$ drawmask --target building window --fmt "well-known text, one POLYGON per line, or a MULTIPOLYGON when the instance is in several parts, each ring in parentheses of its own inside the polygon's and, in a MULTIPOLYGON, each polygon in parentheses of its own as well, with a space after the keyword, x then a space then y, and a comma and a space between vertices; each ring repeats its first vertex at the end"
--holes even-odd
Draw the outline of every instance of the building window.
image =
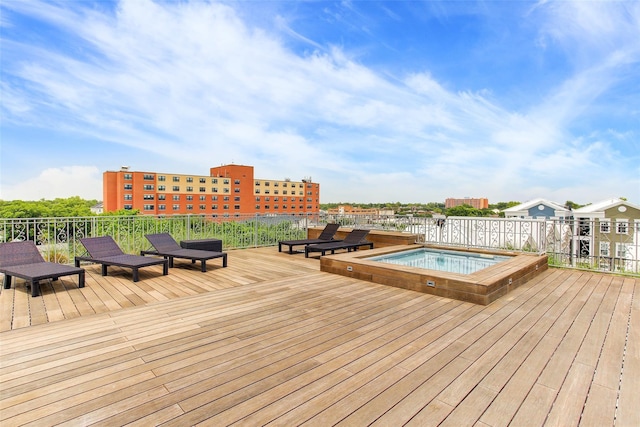
POLYGON ((180 191, 180 187, 178 186, 173 186, 172 189, 174 191, 180 191))
POLYGON ((279 190, 274 190, 274 194, 279 194, 279 190))
POLYGON ((255 192, 255 194, 260 194, 260 189, 256 189, 255 192))
POLYGON ((166 199, 166 195, 162 194, 159 194, 158 196, 158 200, 164 200, 166 199))
POLYGON ((234 196, 234 201, 239 202, 240 202, 240 198, 241 197, 237 196, 235 198, 234 196))
POLYGON ((260 182, 258 181, 256 181, 255 184, 255 186, 260 186, 260 182))
POLYGON ((153 194, 144 194, 143 197, 144 200, 154 200, 154 198, 155 198, 153 194))
POLYGON ((132 200, 132 195, 130 194, 125 194, 124 196, 124 200, 132 200))
POLYGON ((217 204, 214 204, 210 207, 214 210, 217 210, 218 209, 218 205, 217 204))
POLYGON ((179 201, 180 199, 180 195, 173 195, 173 200, 175 201, 179 201))
POLYGON ((623 220, 618 219, 616 222, 616 233, 619 234, 628 234, 628 220, 625 219, 623 220))
POLYGON ((154 185, 150 184, 145 184, 143 188, 145 189, 143 190, 149 191, 153 191, 154 189, 154 185))
POLYGON ((229 196, 223 196, 223 200, 225 201, 229 201, 230 200, 229 196))
POLYGON ((260 205, 258 204, 256 204, 255 207, 256 210, 259 210, 260 209, 260 205))
POLYGON ((162 211, 166 210, 166 205, 162 204, 161 204, 159 205, 158 206, 158 210, 162 211))
POLYGON ((191 201, 193 200, 193 196, 191 195, 187 195, 186 198, 187 201, 191 201))
POLYGON ((224 179, 223 182, 224 185, 226 185, 230 184, 230 180, 228 179, 224 179))
POLYGON ((265 185, 266 186, 270 186, 270 182, 265 182, 264 186, 265 185))
POLYGON ((189 204, 186 206, 187 211, 188 210, 193 210, 193 205, 189 204))
POLYGON ((283 195, 287 195, 287 193, 288 195, 287 190, 283 190, 283 195))
POLYGON ((600 221, 600 233, 609 233, 610 231, 610 221, 606 220, 602 220, 604 221, 600 221))
POLYGON ((143 209, 146 211, 150 210, 154 210, 154 205, 145 204, 144 206, 143 204, 143 209))
POLYGON ((223 192, 225 193, 229 193, 229 191, 230 193, 229 188, 223 188, 223 192))
POLYGON ((173 182, 180 182, 180 177, 176 176, 173 176, 173 182))
POLYGON ((225 210, 228 210, 229 209, 229 205, 225 205, 227 204, 223 205, 223 209, 225 210))
POLYGON ((218 183, 218 179, 216 178, 212 178, 211 182, 212 184, 216 184, 218 183))
POLYGON ((610 243, 608 242, 600 242, 599 247, 600 245, 600 256, 607 257, 611 256, 610 255, 610 243))
POLYGON ((124 207, 125 210, 131 210, 133 209, 132 205, 128 204, 125 204, 124 207))
POLYGON ((180 205, 174 204, 172 207, 173 210, 176 211, 180 210, 180 205))
POLYGON ((213 193, 217 193, 218 192, 218 188, 217 187, 213 187, 212 190, 213 193))
POLYGON ((269 210, 270 209, 270 205, 265 205, 264 208, 265 210, 269 210))
POLYGON ((240 180, 239 179, 235 179, 234 182, 236 185, 240 184, 240 180))
POLYGON ((164 191, 166 190, 166 186, 164 185, 159 185, 158 187, 158 191, 164 191))
POLYGON ((132 190, 132 186, 133 188, 132 184, 125 184, 124 187, 125 190, 132 190))
POLYGON ((191 183, 193 182, 193 178, 191 177, 187 177, 186 180, 186 182, 191 183))
POLYGON ((155 179, 154 175, 150 174, 144 174, 143 177, 144 180, 153 180, 155 179))
POLYGON ((240 188, 234 188, 234 192, 236 193, 240 193, 240 188))
POLYGON ((200 206, 199 204, 199 208, 200 210, 204 210, 206 209, 206 205, 202 204, 200 206))
POLYGON ((200 201, 204 201, 206 200, 206 196, 202 195, 200 197, 199 195, 199 199, 200 201))
POLYGON ((278 187, 279 185, 278 181, 277 183, 276 181, 274 184, 275 187, 278 187))
POLYGON ((205 178, 201 178, 200 177, 199 182, 203 184, 206 183, 206 179, 205 178))
POLYGON ((158 181, 164 182, 165 180, 166 182, 166 176, 161 175, 159 176, 158 177, 158 181))
POLYGON ((199 191, 202 192, 206 192, 206 188, 204 187, 199 187, 199 191))
POLYGON ((132 178, 132 174, 124 174, 124 179, 127 180, 131 180, 132 178))
POLYGON ((193 192, 193 187, 191 186, 187 186, 186 191, 189 192, 193 192))
POLYGON ((240 205, 234 205, 234 209, 237 210, 241 209, 240 208, 240 205))
POLYGON ((212 196, 212 200, 214 201, 217 201, 218 200, 218 196, 214 196, 216 195, 212 196))
POLYGON ((630 246, 624 243, 617 243, 616 246, 616 257, 620 258, 625 259, 630 255, 630 246))

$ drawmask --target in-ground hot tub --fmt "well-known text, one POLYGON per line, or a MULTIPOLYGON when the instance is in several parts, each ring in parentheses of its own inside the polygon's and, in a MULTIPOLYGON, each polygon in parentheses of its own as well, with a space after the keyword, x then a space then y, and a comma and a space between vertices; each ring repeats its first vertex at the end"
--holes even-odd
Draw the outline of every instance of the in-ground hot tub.
POLYGON ((444 247, 413 245, 404 245, 332 255, 321 257, 321 270, 377 283, 485 305, 495 300, 548 268, 546 255, 517 253, 502 251, 472 250, 463 250, 444 247), (498 262, 470 273, 446 271, 437 270, 440 261, 437 256, 434 261, 428 261, 425 269, 414 265, 403 265, 375 260, 378 256, 405 257, 413 257, 405 253, 426 247, 431 251, 449 254, 443 264, 456 264, 455 255, 465 259, 465 254, 481 260, 495 260, 500 257, 498 262))

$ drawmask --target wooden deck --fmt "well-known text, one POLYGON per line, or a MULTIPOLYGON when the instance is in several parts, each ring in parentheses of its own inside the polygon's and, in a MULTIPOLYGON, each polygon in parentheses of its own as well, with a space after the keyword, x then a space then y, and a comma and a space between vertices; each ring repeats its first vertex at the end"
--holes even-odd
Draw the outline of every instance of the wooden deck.
POLYGON ((228 269, 212 262, 208 272, 200 273, 199 266, 178 262, 168 276, 161 276, 160 267, 141 270, 141 282, 132 283, 130 271, 113 268, 108 277, 100 277, 99 266, 87 266, 87 286, 79 290, 72 277, 42 286, 43 297, 31 298, 22 281, 17 280, 17 289, 2 290, 0 333, 0 421, 3 426, 26 425, 220 425, 415 426, 445 425, 505 426, 640 425, 640 279, 552 268, 487 307, 321 272, 318 260, 280 253, 272 247, 229 252, 228 269))

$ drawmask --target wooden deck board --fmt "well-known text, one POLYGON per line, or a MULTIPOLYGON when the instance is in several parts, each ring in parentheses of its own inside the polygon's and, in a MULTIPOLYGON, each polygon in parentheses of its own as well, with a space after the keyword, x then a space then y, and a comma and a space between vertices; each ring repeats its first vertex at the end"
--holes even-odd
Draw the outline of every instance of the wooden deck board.
POLYGON ((130 271, 114 268, 103 278, 98 266, 87 266, 86 288, 79 289, 72 279, 42 284, 43 297, 32 298, 24 283, 0 293, 0 421, 4 425, 193 425, 366 425, 568 425, 639 425, 637 379, 640 374, 640 279, 552 268, 486 307, 320 272, 318 259, 280 253, 273 248, 230 251, 228 268, 213 264, 202 274, 198 265, 180 263, 165 277, 156 269, 141 270, 141 282, 132 283, 130 271))

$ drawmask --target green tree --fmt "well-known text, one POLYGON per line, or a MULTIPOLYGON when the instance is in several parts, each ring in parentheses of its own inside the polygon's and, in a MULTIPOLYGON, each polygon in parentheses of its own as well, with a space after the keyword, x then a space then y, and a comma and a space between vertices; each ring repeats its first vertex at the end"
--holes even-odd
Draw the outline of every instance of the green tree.
POLYGON ((53 200, 25 201, 20 200, 6 201, 0 200, 0 217, 5 218, 31 218, 54 217, 69 217, 88 216, 92 215, 91 207, 98 202, 95 200, 85 200, 77 196, 68 198, 57 198, 53 200))
POLYGON ((484 215, 482 211, 471 206, 466 204, 449 208, 445 211, 446 216, 459 216, 476 217, 480 217, 484 215))

